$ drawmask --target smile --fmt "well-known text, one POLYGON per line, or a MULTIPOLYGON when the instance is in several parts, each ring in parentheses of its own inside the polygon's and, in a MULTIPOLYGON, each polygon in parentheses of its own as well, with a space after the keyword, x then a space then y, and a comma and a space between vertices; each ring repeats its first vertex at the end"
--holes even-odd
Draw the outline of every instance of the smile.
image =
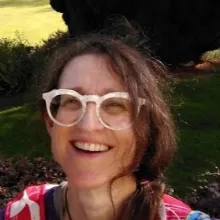
POLYGON ((101 152, 106 151, 110 148, 106 145, 104 145, 91 143, 75 142, 75 147, 81 150, 95 152, 101 152))
POLYGON ((111 147, 107 145, 94 143, 84 142, 80 142, 76 141, 78 142, 73 142, 71 143, 74 148, 80 151, 86 152, 89 153, 97 153, 106 152, 111 149, 111 147))

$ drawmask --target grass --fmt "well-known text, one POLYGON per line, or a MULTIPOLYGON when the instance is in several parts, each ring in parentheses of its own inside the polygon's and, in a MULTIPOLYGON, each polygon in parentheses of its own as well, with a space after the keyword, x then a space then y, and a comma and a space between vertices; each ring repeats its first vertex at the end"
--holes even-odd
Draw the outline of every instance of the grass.
POLYGON ((49 148, 48 141, 45 134, 46 134, 44 127, 38 118, 38 114, 33 112, 27 104, 22 106, 16 107, 6 110, 0 112, 0 154, 9 156, 18 155, 23 155, 27 156, 31 158, 38 156, 49 156, 49 148))
MULTIPOLYGON (((191 187, 195 185, 196 176, 214 168, 214 163, 220 167, 220 130, 219 132, 220 124, 220 104, 219 100, 220 86, 220 75, 215 75, 198 78, 177 79, 175 85, 174 89, 173 112, 175 116, 179 132, 179 150, 176 156, 175 161, 168 174, 169 179, 177 194, 183 196, 189 190, 189 186, 191 187)), ((32 112, 28 106, 24 105, 19 107, 6 110, 0 113, 0 153, 9 156, 23 154, 32 157, 49 155, 48 139, 45 136, 45 131, 42 125, 37 118, 37 114, 32 112)))
POLYGON ((1 38, 13 38, 16 32, 20 33, 25 37, 23 38, 28 40, 31 44, 40 44, 42 39, 46 39, 50 34, 58 30, 66 30, 66 27, 62 19, 62 15, 56 12, 51 8, 49 4, 49 0, 0 0, 0 34, 1 38))
POLYGON ((172 186, 174 186, 177 194, 184 195, 188 190, 190 186, 195 186, 197 176, 203 173, 207 170, 214 170, 214 164, 220 167, 220 130, 219 132, 220 124, 220 104, 219 100, 220 86, 220 75, 213 75, 199 78, 177 80, 174 91, 174 99, 173 110, 179 132, 179 149, 174 163, 169 172, 170 181, 172 186))

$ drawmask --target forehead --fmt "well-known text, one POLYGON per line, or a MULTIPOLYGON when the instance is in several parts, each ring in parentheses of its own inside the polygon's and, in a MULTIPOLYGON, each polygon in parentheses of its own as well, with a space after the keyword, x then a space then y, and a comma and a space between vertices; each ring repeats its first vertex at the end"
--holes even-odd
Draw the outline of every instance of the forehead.
POLYGON ((110 91, 125 91, 124 87, 121 81, 116 73, 112 69, 108 57, 104 55, 86 54, 88 55, 81 55, 73 59, 67 64, 62 73, 59 82, 59 88, 73 89, 78 90, 83 90, 81 92, 91 94, 104 94, 110 91))

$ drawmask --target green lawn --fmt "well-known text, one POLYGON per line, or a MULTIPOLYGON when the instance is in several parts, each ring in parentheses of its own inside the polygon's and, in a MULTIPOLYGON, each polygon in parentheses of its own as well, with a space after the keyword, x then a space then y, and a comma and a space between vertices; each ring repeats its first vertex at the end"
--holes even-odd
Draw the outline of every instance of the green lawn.
POLYGON ((0 112, 0 155, 2 154, 7 156, 20 155, 25 155, 29 157, 42 156, 49 156, 49 146, 45 130, 43 125, 39 119, 39 115, 32 110, 28 105, 23 105, 25 106, 16 107, 0 112))
POLYGON ((66 30, 66 27, 62 19, 62 15, 56 12, 51 8, 49 4, 49 0, 0 0, 0 34, 1 38, 7 38, 14 37, 16 31, 17 32, 21 33, 24 37, 26 39, 32 44, 40 43, 41 39, 47 39, 48 35, 58 30, 58 29, 62 30, 66 30))
MULTIPOLYGON (((171 168, 168 175, 171 183, 175 190, 179 195, 183 195, 187 192, 189 187, 195 184, 195 177, 214 167, 213 163, 220 167, 220 116, 220 103, 219 99, 220 89, 220 75, 213 75, 201 78, 176 80, 174 91, 173 109, 179 132, 179 150, 174 164, 171 168)), ((45 136, 45 130, 37 118, 37 114, 32 112, 28 106, 24 105, 19 107, 6 110, 0 113, 0 153, 8 156, 20 154, 24 154, 31 157, 49 155, 48 139, 45 136)))
POLYGON ((219 99, 220 89, 220 75, 213 75, 204 77, 191 79, 184 79, 178 80, 174 90, 174 113, 179 131, 179 150, 174 164, 169 173, 172 185, 176 188, 176 192, 183 195, 188 190, 188 186, 195 184, 196 176, 201 174, 210 169, 214 169, 214 164, 220 167, 220 103, 219 99))

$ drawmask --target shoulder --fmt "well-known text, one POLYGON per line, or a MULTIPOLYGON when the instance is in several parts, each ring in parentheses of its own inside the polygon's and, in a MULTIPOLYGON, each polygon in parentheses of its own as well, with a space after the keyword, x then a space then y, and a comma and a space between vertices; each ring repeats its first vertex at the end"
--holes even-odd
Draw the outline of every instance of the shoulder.
POLYGON ((159 213, 162 220, 209 220, 210 218, 209 216, 199 211, 194 211, 186 204, 180 200, 177 199, 171 196, 164 194, 162 199, 162 203, 160 207, 159 213))
POLYGON ((161 219, 186 219, 190 212, 191 212, 191 208, 183 202, 173 197, 166 194, 164 194, 162 198, 162 201, 159 212, 161 217, 161 219))
POLYGON ((6 220, 13 219, 11 218, 18 217, 17 219, 45 219, 45 197, 46 193, 58 185, 47 184, 43 184, 43 185, 34 186, 30 186, 26 187, 24 191, 20 193, 7 204, 4 215, 6 220))

